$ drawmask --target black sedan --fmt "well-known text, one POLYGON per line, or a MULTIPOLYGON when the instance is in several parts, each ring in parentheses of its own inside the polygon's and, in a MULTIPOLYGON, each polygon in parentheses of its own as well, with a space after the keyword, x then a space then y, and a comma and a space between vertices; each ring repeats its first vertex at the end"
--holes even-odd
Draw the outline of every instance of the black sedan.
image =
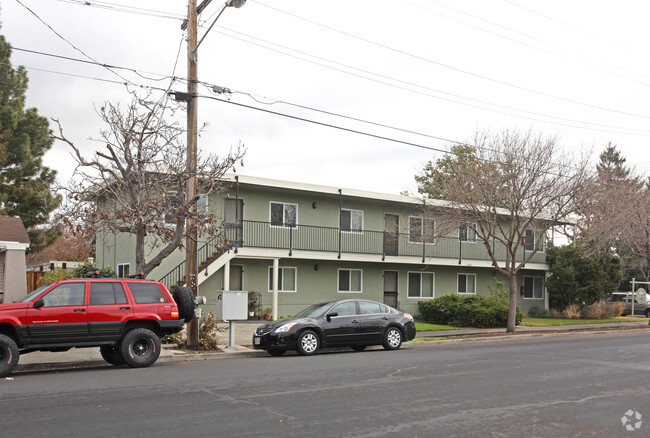
POLYGON ((257 328, 253 336, 253 348, 263 349, 273 356, 283 355, 287 350, 295 350, 302 355, 313 355, 321 348, 349 346, 356 351, 360 351, 370 345, 381 345, 387 350, 395 350, 401 347, 402 342, 412 340, 416 333, 415 324, 411 315, 374 301, 355 299, 348 299, 315 304, 298 313, 294 318, 272 322, 257 328))

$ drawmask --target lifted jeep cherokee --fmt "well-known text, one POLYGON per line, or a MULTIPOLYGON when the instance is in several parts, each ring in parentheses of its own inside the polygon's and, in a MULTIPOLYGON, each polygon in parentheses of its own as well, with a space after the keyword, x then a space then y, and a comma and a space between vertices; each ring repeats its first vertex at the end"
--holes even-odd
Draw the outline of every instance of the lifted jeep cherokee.
POLYGON ((100 347, 101 356, 109 363, 115 365, 127 364, 132 367, 147 367, 154 363, 160 355, 160 336, 175 333, 181 330, 185 322, 190 322, 194 316, 195 302, 190 289, 183 287, 175 288, 173 296, 161 282, 131 278, 86 278, 59 281, 37 289, 18 302, 0 305, 0 378, 9 375, 16 367, 20 354, 36 351, 66 351, 73 347, 100 347))

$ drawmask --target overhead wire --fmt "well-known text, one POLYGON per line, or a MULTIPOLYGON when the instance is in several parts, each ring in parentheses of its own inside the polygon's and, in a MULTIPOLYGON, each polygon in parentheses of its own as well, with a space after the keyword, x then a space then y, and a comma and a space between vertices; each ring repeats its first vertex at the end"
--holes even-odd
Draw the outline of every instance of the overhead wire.
POLYGON ((582 106, 625 115, 646 119, 650 119, 650 115, 637 114, 587 103, 541 91, 514 84, 487 76, 469 71, 440 62, 394 47, 383 44, 322 23, 306 18, 300 16, 266 4, 262 0, 258 0, 254 3, 278 12, 326 29, 331 31, 395 53, 451 70, 457 72, 511 88, 546 97, 561 101, 568 102, 582 106))

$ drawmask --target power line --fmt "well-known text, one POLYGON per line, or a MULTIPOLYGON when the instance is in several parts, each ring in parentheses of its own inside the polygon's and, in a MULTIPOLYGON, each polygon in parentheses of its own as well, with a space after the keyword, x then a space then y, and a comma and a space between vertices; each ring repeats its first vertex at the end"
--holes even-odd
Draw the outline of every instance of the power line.
MULTIPOLYGON (((97 63, 97 61, 88 55, 82 50, 77 47, 60 34, 51 26, 47 23, 37 14, 31 9, 25 5, 19 0, 15 0, 19 4, 33 15, 44 25, 52 31, 52 32, 69 45, 87 58, 97 63)), ((107 67, 106 68, 111 72, 125 81, 129 81, 121 76, 119 74, 107 67)))
POLYGON ((405 81, 344 64, 281 45, 230 29, 221 27, 229 32, 269 44, 329 63, 366 74, 372 75, 392 81, 442 94, 492 106, 562 121, 622 130, 616 131, 580 126, 567 123, 555 122, 488 108, 473 104, 435 95, 390 83, 358 74, 288 53, 261 44, 224 33, 214 29, 212 31, 231 38, 272 51, 349 75, 374 82, 394 88, 429 97, 483 110, 546 123, 583 129, 622 134, 635 135, 644 135, 650 131, 640 129, 601 124, 559 117, 494 103, 464 96, 405 81), (622 132, 626 131, 637 131, 640 133, 622 132))
POLYGON ((329 26, 268 5, 258 0, 255 3, 278 12, 343 35, 387 50, 396 53, 454 71, 519 90, 546 97, 587 107, 620 114, 646 119, 650 119, 650 116, 643 115, 612 109, 575 100, 563 97, 517 85, 504 81, 469 71, 436 61, 428 58, 393 47, 329 26))

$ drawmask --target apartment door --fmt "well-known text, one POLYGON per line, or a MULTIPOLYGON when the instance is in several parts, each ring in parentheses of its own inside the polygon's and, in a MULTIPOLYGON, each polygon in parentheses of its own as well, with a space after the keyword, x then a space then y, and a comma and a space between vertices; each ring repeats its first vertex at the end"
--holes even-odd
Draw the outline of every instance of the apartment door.
POLYGON ((224 198, 224 222, 223 227, 225 242, 227 246, 232 247, 237 246, 239 247, 243 245, 243 208, 244 204, 242 199, 224 198))
POLYGON ((385 216, 384 244, 384 255, 398 255, 399 241, 399 217, 398 215, 386 213, 385 216))
POLYGON ((396 308, 398 303, 398 271, 384 271, 384 296, 383 300, 384 304, 391 306, 396 308))

